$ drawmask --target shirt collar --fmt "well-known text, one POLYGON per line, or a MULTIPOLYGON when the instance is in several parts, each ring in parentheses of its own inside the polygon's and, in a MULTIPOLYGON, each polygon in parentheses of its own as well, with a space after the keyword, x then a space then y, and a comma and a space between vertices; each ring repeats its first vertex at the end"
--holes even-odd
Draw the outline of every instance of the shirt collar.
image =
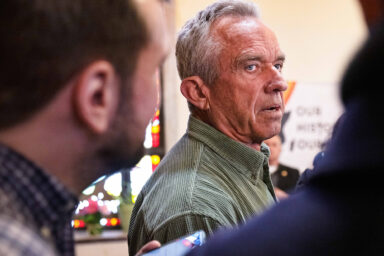
POLYGON ((253 180, 259 178, 264 180, 264 170, 268 168, 269 149, 264 142, 261 145, 261 151, 258 151, 244 144, 234 140, 202 121, 192 116, 189 117, 187 134, 192 137, 200 141, 212 149, 212 150, 225 159, 236 169, 241 172, 249 178, 253 180))

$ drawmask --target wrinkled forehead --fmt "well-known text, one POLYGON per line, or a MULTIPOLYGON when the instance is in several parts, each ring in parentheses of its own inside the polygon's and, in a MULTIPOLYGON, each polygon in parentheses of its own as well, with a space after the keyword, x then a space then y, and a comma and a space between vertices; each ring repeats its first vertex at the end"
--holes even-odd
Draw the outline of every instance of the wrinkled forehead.
POLYGON ((261 29, 264 25, 261 21, 261 20, 255 17, 247 16, 241 16, 227 15, 229 16, 224 16, 219 18, 212 24, 211 29, 212 32, 222 36, 228 36, 228 34, 234 34, 238 32, 239 31, 243 31, 254 32, 256 28, 257 29, 261 29))
POLYGON ((275 33, 258 18, 249 16, 227 16, 219 19, 212 24, 210 32, 211 32, 211 35, 225 45, 232 47, 232 46, 240 43, 241 42, 245 44, 252 44, 258 41, 261 42, 267 41, 270 42, 270 46, 276 48, 276 52, 281 52, 279 44, 275 33))

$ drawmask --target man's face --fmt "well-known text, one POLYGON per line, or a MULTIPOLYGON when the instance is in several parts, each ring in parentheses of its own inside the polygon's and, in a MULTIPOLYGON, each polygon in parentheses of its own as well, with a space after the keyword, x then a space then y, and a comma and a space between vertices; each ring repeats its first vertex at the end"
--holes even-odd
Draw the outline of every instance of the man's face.
POLYGON ((166 12, 170 4, 163 0, 136 0, 139 10, 146 20, 150 36, 150 43, 140 54, 136 71, 132 83, 133 86, 130 92, 130 111, 134 118, 134 123, 127 123, 126 126, 130 131, 133 140, 137 141, 139 147, 141 147, 144 140, 145 129, 160 103, 159 68, 163 62, 169 51, 170 47, 170 36, 169 27, 167 23, 167 17, 171 15, 166 12))
POLYGON ((123 95, 120 110, 109 133, 104 138, 104 144, 99 153, 103 157, 107 167, 115 169, 131 167, 139 161, 142 156, 145 129, 159 104, 160 98, 159 86, 158 82, 159 68, 169 51, 170 39, 166 17, 167 3, 162 0, 137 0, 137 4, 139 11, 146 22, 149 33, 149 41, 145 48, 139 53, 136 69, 132 78, 125 84, 120 85, 129 87, 127 95, 123 95))
POLYGON ((282 92, 286 90, 287 86, 281 74, 282 67, 284 62, 284 55, 280 49, 278 42, 273 32, 257 19, 253 17, 225 17, 218 20, 213 26, 211 32, 215 40, 220 43, 222 47, 219 58, 219 77, 213 86, 209 88, 209 118, 213 126, 235 140, 248 144, 261 144, 262 141, 279 133, 284 109, 283 97, 282 92))

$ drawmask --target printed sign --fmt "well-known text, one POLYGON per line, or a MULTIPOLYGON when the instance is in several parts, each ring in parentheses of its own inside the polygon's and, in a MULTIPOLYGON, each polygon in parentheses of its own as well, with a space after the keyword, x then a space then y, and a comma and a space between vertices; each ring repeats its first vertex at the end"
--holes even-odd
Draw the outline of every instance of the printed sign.
POLYGON ((285 113, 283 118, 281 135, 283 142, 282 152, 280 158, 281 163, 297 168, 302 172, 307 168, 312 168, 313 157, 321 150, 326 142, 331 136, 334 124, 343 111, 338 92, 339 88, 336 84, 306 84, 298 83, 296 84, 291 82, 289 85, 290 97, 287 98, 285 113))

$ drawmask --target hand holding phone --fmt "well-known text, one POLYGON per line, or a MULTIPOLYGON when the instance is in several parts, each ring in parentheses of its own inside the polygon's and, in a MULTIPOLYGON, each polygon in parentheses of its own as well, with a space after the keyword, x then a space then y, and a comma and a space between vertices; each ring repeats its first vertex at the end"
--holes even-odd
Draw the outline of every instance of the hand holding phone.
POLYGON ((179 239, 173 241, 159 248, 149 252, 145 254, 142 255, 144 256, 180 256, 185 255, 188 251, 197 246, 201 246, 205 241, 206 239, 206 235, 204 231, 200 230, 190 235, 185 236, 179 239))

